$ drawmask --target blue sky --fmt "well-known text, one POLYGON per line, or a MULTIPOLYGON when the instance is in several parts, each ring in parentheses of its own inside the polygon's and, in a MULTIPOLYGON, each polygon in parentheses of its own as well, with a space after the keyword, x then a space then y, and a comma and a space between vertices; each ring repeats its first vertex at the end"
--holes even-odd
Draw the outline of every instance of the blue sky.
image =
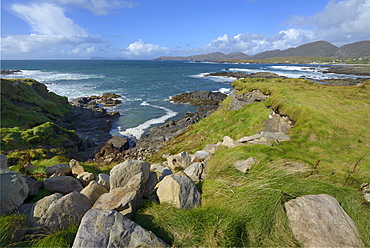
POLYGON ((362 40, 370 40, 370 0, 227 0, 59 0, 2 0, 1 13, 2 28, 1 33, 1 49, 2 59, 88 59, 92 57, 139 59, 151 59, 162 55, 181 56, 215 52, 244 52, 251 55, 267 50, 284 49, 319 40, 325 40, 339 46, 362 40))

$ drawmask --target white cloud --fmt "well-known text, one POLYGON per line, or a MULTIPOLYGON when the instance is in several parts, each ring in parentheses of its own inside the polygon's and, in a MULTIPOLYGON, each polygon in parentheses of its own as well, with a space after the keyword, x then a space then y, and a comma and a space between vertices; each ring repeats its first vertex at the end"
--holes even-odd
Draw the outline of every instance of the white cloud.
POLYGON ((133 7, 133 3, 128 1, 116 0, 46 0, 49 1, 56 2, 67 5, 73 5, 88 9, 89 10, 96 15, 106 15, 108 14, 110 10, 112 10, 120 8, 131 8, 133 7))
POLYGON ((123 51, 125 57, 132 58, 145 58, 162 55, 168 53, 170 49, 149 43, 149 44, 144 43, 140 38, 139 41, 132 43, 126 48, 124 52, 123 51))
MULTIPOLYGON (((89 35, 86 30, 85 30, 73 22, 73 20, 65 16, 63 8, 54 4, 40 2, 42 3, 32 3, 28 5, 24 4, 15 4, 11 6, 11 9, 21 18, 28 23, 34 33, 27 35, 9 35, 1 39, 1 46, 2 54, 6 57, 14 58, 23 53, 26 57, 34 54, 38 57, 44 57, 48 55, 54 55, 58 53, 59 50, 62 55, 63 48, 72 46, 76 47, 80 46, 84 46, 87 44, 104 43, 105 41, 95 36, 89 35)), ((94 50, 90 49, 89 51, 91 54, 94 50)))
POLYGON ((330 1, 324 9, 315 15, 306 17, 294 17, 286 23, 293 27, 285 29, 274 35, 270 36, 263 34, 243 33, 233 36, 225 34, 213 40, 207 45, 198 49, 193 49, 193 53, 206 53, 219 51, 224 53, 237 52, 241 51, 251 55, 268 50, 273 50, 278 49, 282 50, 318 40, 324 40, 339 46, 353 42, 370 39, 370 30, 369 26, 370 20, 370 0, 343 0, 341 1, 330 1))
POLYGON ((82 28, 75 24, 72 19, 66 17, 62 8, 56 5, 47 3, 33 3, 29 5, 17 4, 12 5, 11 9, 15 12, 24 20, 29 24, 33 31, 43 35, 61 35, 69 37, 76 36, 86 36, 87 32, 82 28))

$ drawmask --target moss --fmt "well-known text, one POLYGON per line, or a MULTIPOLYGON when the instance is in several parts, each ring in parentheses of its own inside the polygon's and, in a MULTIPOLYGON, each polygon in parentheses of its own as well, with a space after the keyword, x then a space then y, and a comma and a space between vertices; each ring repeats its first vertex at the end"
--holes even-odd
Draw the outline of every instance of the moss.
POLYGON ((71 108, 66 97, 59 96, 54 93, 48 91, 45 85, 31 79, 19 79, 15 80, 9 79, 1 79, 1 110, 2 120, 1 127, 15 127, 30 128, 49 121, 54 121, 58 120, 66 114, 71 108))

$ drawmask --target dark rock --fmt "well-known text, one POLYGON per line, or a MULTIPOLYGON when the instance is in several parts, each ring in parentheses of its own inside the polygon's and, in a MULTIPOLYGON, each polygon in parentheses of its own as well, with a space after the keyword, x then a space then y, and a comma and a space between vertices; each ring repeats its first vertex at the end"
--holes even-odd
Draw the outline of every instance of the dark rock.
POLYGON ((73 191, 80 191, 84 188, 83 187, 79 180, 73 177, 67 176, 60 176, 56 177, 51 177, 44 180, 44 187, 48 190, 55 193, 56 192, 60 193, 65 194, 69 193, 73 191))
POLYGON ((16 74, 20 74, 23 72, 20 70, 1 70, 1 75, 7 75, 16 74))
POLYGON ((193 91, 195 92, 185 93, 172 97, 170 101, 172 101, 176 103, 188 103, 192 105, 204 105, 202 106, 211 105, 217 105, 225 99, 227 95, 219 92, 198 91, 193 91))
POLYGON ((24 177, 29 188, 28 196, 34 196, 38 194, 39 190, 43 187, 43 183, 35 179, 30 177, 24 176, 24 177))
POLYGON ((207 76, 220 76, 238 78, 286 78, 286 77, 278 75, 278 74, 267 72, 260 72, 249 74, 241 72, 219 72, 215 73, 211 73, 206 75, 207 76))

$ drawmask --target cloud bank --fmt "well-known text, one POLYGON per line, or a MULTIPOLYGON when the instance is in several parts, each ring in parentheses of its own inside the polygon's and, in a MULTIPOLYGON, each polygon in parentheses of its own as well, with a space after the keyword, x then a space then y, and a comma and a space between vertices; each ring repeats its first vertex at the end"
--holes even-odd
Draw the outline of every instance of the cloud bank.
POLYGON ((86 9, 96 16, 103 16, 122 8, 131 8, 135 5, 129 1, 111 0, 41 0, 36 2, 11 5, 11 11, 30 26, 32 33, 28 35, 9 35, 1 38, 3 56, 14 58, 28 57, 36 59, 41 57, 50 58, 67 57, 72 56, 76 58, 89 58, 85 56, 98 56, 115 54, 111 57, 121 56, 131 59, 149 59, 163 55, 188 55, 215 52, 229 53, 234 52, 242 52, 251 55, 268 50, 285 49, 298 46, 312 41, 324 40, 339 46, 358 41, 370 39, 370 30, 369 26, 370 16, 370 0, 331 0, 322 11, 312 16, 294 16, 282 24, 282 29, 274 35, 267 35, 263 33, 250 33, 228 34, 216 37, 202 47, 185 50, 164 47, 158 44, 146 43, 140 38, 128 45, 115 45, 103 39, 99 35, 90 33, 65 14, 67 10, 73 7, 86 9))

